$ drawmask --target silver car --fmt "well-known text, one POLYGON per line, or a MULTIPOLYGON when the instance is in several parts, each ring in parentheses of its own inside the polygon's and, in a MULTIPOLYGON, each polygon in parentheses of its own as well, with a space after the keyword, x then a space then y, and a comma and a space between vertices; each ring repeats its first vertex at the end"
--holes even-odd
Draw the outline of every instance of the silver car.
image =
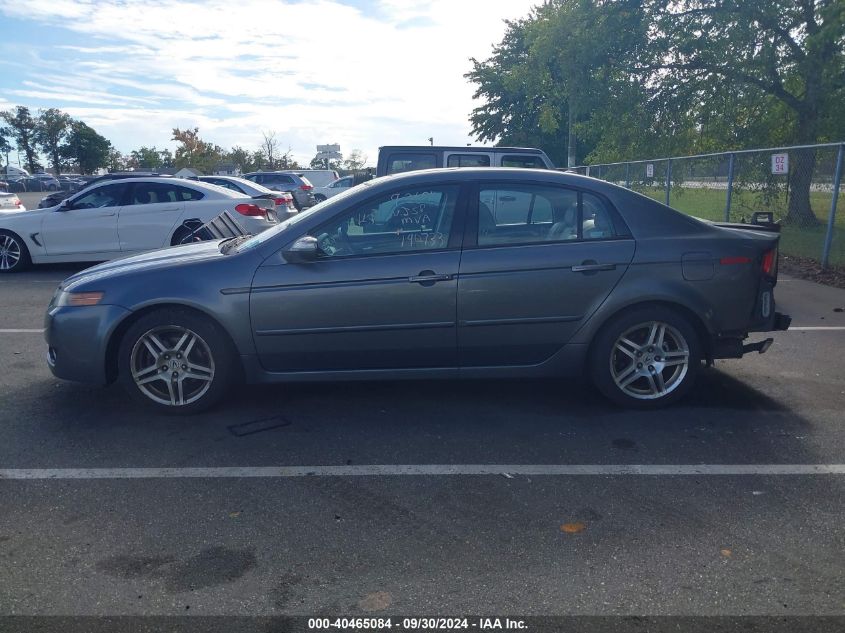
POLYGON ((236 380, 258 383, 340 380, 370 380, 588 376, 609 399, 630 408, 669 404, 691 390, 704 362, 767 350, 773 339, 746 344, 748 333, 787 329, 791 320, 774 309, 779 234, 764 226, 719 226, 699 221, 629 190, 595 179, 551 171, 461 168, 411 172, 366 182, 256 236, 206 242, 130 257, 82 271, 61 283, 48 309, 45 323, 50 368, 57 377, 102 384, 119 381, 136 401, 164 412, 190 413, 214 404, 236 380))

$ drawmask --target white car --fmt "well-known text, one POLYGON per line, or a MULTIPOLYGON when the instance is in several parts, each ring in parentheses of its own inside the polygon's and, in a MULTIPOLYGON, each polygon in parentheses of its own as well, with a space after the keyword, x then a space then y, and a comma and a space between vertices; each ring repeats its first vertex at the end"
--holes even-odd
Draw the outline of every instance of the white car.
POLYGON ((199 176, 196 180, 203 182, 217 185, 241 194, 247 195, 253 198, 265 198, 274 200, 276 214, 280 220, 288 219, 297 213, 293 195, 289 192, 272 190, 257 183, 243 178, 231 176, 199 176))
POLYGON ((0 273, 21 271, 31 263, 40 263, 101 261, 178 244, 190 235, 191 229, 185 223, 207 222, 226 210, 250 233, 258 233, 278 223, 273 200, 251 198, 211 184, 175 178, 159 178, 151 177, 114 180, 103 182, 76 193, 53 207, 28 211, 0 209, 0 273))
POLYGON ((354 185, 354 176, 347 176, 336 180, 325 186, 319 187, 315 187, 313 191, 315 199, 320 202, 347 190, 354 185))
POLYGON ((17 194, 13 193, 0 192, 0 210, 4 211, 6 210, 21 211, 25 211, 26 209, 19 198, 17 194))

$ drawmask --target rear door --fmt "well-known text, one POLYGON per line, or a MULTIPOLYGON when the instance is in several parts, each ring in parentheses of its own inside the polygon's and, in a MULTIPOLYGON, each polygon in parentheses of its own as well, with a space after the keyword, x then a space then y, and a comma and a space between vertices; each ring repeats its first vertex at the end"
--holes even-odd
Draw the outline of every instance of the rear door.
POLYGON ((47 255, 72 255, 78 257, 91 255, 93 260, 103 256, 107 258, 118 254, 120 250, 117 227, 119 210, 127 193, 128 186, 126 182, 119 182, 99 186, 71 199, 67 205, 45 215, 41 230, 47 255))
POLYGON ((604 200, 590 193, 556 185, 501 181, 481 184, 472 197, 471 219, 468 224, 458 283, 458 346, 461 366, 470 367, 538 364, 549 358, 563 346, 606 297, 624 273, 633 258, 635 244, 615 210, 604 200), (504 200, 508 211, 495 216, 489 205, 490 200, 504 200))
POLYGON ((131 186, 130 194, 126 205, 121 208, 118 221, 118 230, 122 252, 133 252, 151 250, 170 245, 172 235, 184 212, 186 200, 202 199, 203 193, 172 183, 150 182, 134 182, 131 186))

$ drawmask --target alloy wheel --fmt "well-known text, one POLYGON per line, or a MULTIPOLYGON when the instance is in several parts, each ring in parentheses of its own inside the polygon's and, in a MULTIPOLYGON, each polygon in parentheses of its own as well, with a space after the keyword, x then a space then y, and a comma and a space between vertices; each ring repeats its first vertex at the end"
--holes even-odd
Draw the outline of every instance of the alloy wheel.
POLYGON ((617 387, 628 396, 641 400, 654 400, 665 396, 675 390, 683 381, 688 371, 690 353, 689 346, 683 335, 675 328, 665 322, 651 321, 636 325, 628 329, 618 337, 611 351, 610 358, 611 375, 617 387))
POLYGON ((22 255, 21 250, 21 246, 11 235, 2 235, 0 238, 0 270, 11 270, 17 265, 20 260, 22 255))
POLYGON ((175 407, 191 404, 201 398, 210 389, 215 373, 215 366, 209 346, 199 335, 187 328, 174 325, 154 327, 136 340, 130 356, 130 368, 135 385, 145 396, 160 404, 175 407))

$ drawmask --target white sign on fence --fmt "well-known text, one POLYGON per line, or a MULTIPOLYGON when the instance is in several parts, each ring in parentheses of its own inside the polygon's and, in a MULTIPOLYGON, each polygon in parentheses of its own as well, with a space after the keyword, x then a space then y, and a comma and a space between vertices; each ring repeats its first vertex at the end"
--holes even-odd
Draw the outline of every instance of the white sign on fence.
POLYGON ((654 176, 654 165, 650 163, 646 165, 646 177, 649 178, 653 178, 654 176))
POLYGON ((789 170, 789 162, 787 153, 779 153, 777 154, 772 154, 771 159, 771 174, 787 174, 789 170))
POLYGON ((340 152, 340 144, 327 144, 323 145, 317 145, 317 152, 324 152, 328 153, 333 152, 340 152))

